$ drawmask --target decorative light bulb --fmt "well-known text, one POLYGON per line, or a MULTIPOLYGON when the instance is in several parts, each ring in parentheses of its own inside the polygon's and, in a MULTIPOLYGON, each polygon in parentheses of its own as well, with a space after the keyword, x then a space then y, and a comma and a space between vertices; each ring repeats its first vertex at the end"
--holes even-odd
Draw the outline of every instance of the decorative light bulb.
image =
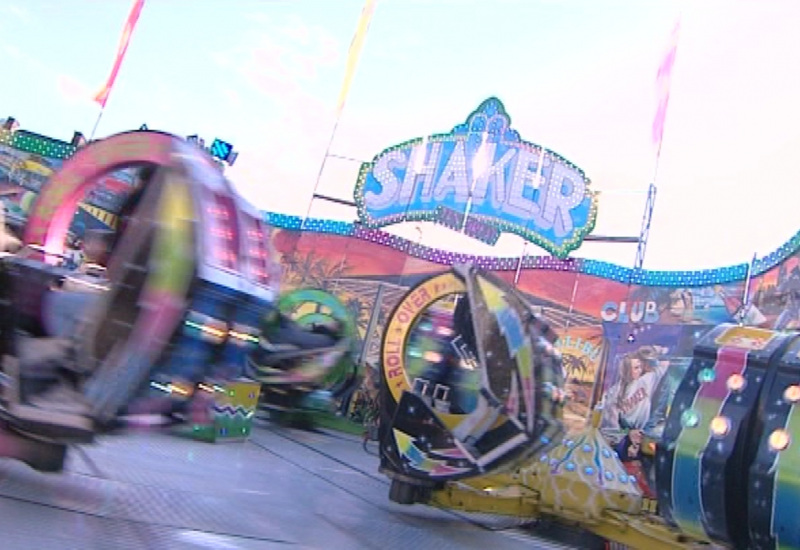
POLYGON ((713 436, 720 438, 725 437, 729 433, 731 426, 730 419, 724 416, 716 416, 711 420, 710 425, 710 430, 713 436))
POLYGON ((791 438, 788 432, 782 429, 775 429, 770 435, 768 439, 768 444, 771 451, 778 452, 785 450, 791 444, 791 438))

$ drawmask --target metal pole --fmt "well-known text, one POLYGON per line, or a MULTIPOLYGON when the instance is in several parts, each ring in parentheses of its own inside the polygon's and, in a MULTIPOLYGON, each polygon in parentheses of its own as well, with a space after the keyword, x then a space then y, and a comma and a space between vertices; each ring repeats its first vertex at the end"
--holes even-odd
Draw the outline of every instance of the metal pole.
POLYGON ((514 285, 517 286, 521 273, 522 265, 526 254, 526 250, 528 242, 526 240, 523 245, 522 252, 518 261, 518 262, 514 278, 514 285))
POLYGON ((335 121, 317 176, 305 218, 302 220, 301 229, 306 225, 320 182, 338 127, 343 112, 350 86, 364 42, 372 17, 375 7, 375 1, 368 0, 362 10, 356 30, 350 45, 346 62, 345 74, 337 106, 335 121))
POLYGON ((363 340, 361 352, 359 356, 359 364, 363 365, 367 357, 371 343, 374 338, 379 318, 379 315, 382 305, 384 293, 384 283, 379 283, 379 285, 375 297, 371 314, 367 326, 365 336, 363 340))
POLYGON ((642 222, 634 265, 634 271, 639 271, 642 269, 646 251, 654 208, 657 189, 655 183, 651 183, 649 187, 645 211, 642 222))
MULTIPOLYGON (((647 246, 656 196, 657 189, 654 182, 649 185, 645 209, 643 216, 637 249, 633 268, 628 278, 626 297, 626 304, 630 307, 631 286, 632 286, 634 277, 642 270, 647 246)), ((628 337, 632 337, 631 328, 633 322, 628 320, 628 337)))
POLYGON ((93 141, 97 131, 99 125, 101 120, 104 113, 104 108, 101 108, 90 135, 89 142, 93 141))
POLYGON ((326 163, 327 159, 330 154, 330 150, 334 141, 335 137, 341 117, 341 110, 337 116, 325 151, 320 165, 313 189, 311 198, 309 202, 306 214, 303 219, 301 225, 301 229, 304 229, 310 214, 314 201, 317 196, 317 192, 326 163))
POLYGON ((748 265, 743 292, 742 305, 739 315, 739 323, 740 325, 744 324, 744 319, 747 313, 748 307, 750 304, 750 289, 753 273, 753 268, 757 259, 757 254, 755 252, 749 265, 748 265))
MULTIPOLYGON (((471 165, 472 179, 471 185, 466 203, 461 227, 459 232, 463 233, 466 228, 467 219, 471 211, 474 191, 479 177, 480 177, 485 173, 489 166, 484 166, 480 167, 480 170, 476 170, 476 160, 485 160, 487 142, 488 138, 488 133, 484 132, 481 143, 478 148, 477 155, 473 157, 471 165)), ((489 159, 488 165, 490 165, 493 159, 489 159)), ((465 150, 466 148, 466 141, 465 143, 465 150)))
MULTIPOLYGON (((522 249, 517 266, 514 279, 514 285, 517 286, 521 273, 522 265, 527 251, 528 241, 524 240, 522 249)), ((537 168, 536 179, 536 187, 541 186, 543 169, 544 149, 540 147, 540 150, 537 168)), ((531 211, 528 211, 529 217, 526 222, 525 229, 527 231, 530 220, 531 211)))
POLYGON ((565 326, 565 336, 568 335, 571 324, 572 317, 574 310, 574 305, 578 290, 579 286, 580 272, 576 270, 576 273, 572 292, 570 304, 566 321, 565 326))

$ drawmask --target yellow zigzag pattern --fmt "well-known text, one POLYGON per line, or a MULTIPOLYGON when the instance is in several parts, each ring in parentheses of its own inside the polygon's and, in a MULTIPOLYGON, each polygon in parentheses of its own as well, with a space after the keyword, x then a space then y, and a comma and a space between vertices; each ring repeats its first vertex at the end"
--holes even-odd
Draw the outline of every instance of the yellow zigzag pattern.
POLYGON ((92 216, 111 228, 116 228, 117 224, 117 216, 109 212, 89 204, 81 202, 78 206, 92 216))

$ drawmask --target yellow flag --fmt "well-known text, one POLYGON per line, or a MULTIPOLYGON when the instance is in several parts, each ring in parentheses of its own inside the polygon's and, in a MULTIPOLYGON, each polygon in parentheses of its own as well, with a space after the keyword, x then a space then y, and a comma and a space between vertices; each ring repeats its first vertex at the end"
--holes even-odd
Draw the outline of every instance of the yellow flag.
POLYGON ((375 8, 377 0, 367 0, 362 10, 355 33, 350 46, 346 63, 346 70, 343 84, 341 89, 337 106, 337 117, 341 115, 355 72, 358 62, 375 8))

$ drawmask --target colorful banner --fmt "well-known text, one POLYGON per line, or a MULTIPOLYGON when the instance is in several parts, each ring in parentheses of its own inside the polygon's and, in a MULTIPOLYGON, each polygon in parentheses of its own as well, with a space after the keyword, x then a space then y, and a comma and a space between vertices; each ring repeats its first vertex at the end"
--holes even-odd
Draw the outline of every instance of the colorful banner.
POLYGON ((145 0, 135 0, 131 11, 129 15, 122 33, 116 56, 115 61, 110 74, 102 89, 98 92, 94 99, 100 106, 104 109, 122 64, 133 32, 142 10, 144 6, 145 0))

